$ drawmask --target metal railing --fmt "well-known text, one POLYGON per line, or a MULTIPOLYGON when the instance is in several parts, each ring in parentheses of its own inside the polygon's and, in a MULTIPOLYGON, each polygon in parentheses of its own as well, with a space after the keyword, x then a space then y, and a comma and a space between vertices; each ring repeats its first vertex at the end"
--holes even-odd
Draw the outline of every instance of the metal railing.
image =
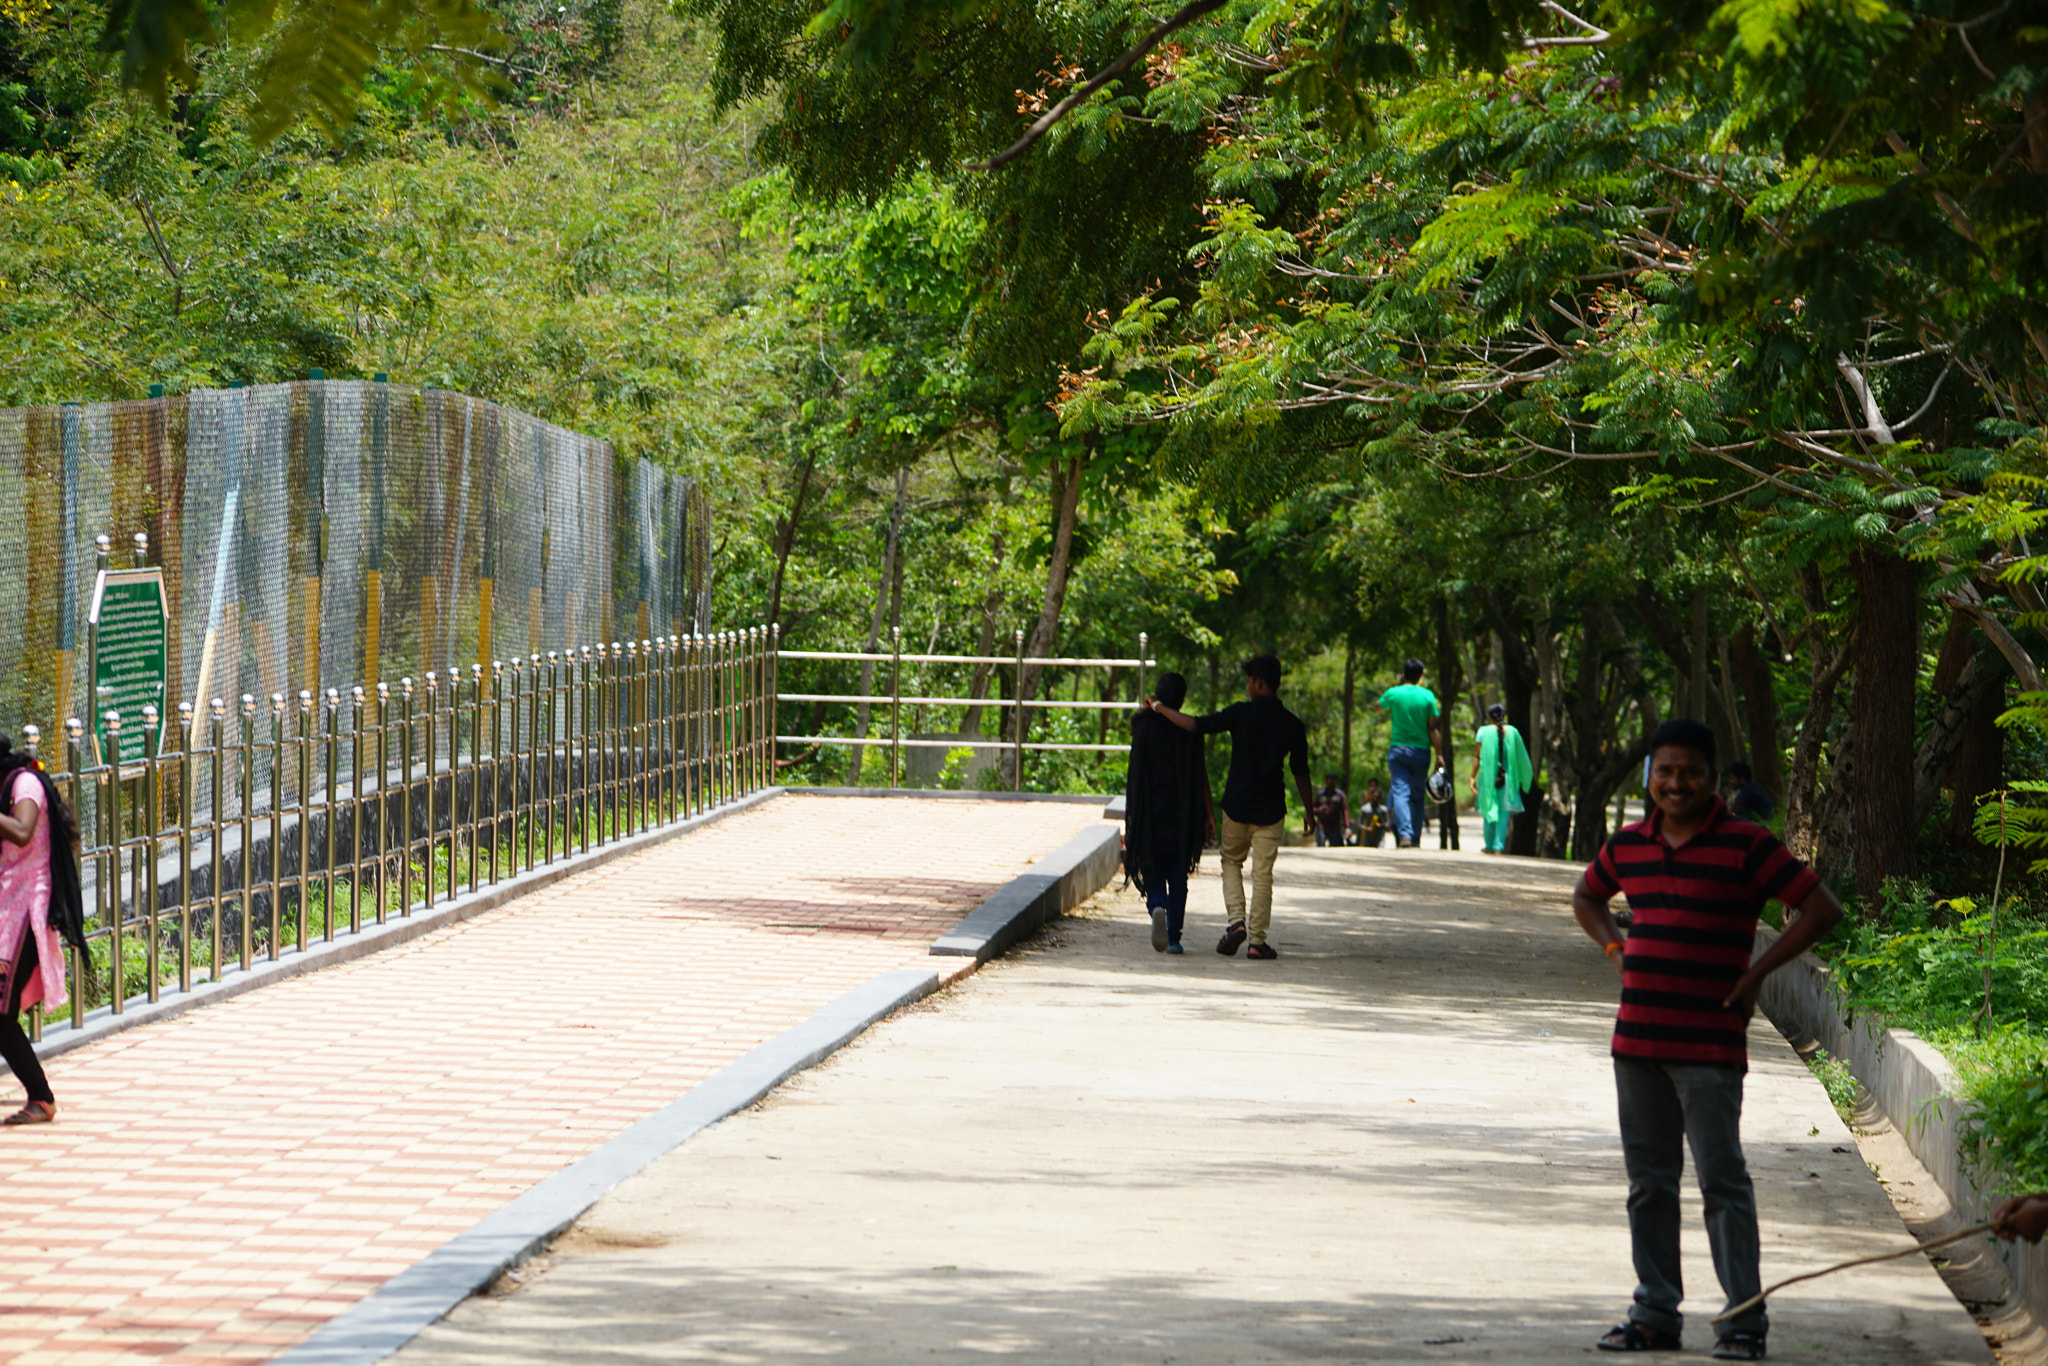
MULTIPOLYGON (((118 1014, 134 999, 150 1001, 359 930, 738 800, 773 783, 774 632, 758 629, 590 646, 425 674, 424 680, 268 698, 267 734, 256 697, 243 695, 236 713, 217 697, 195 731, 192 704, 181 704, 173 736, 183 749, 159 748, 156 708, 143 707, 144 760, 120 770, 95 758, 81 720, 66 721, 66 768, 49 774, 78 817, 90 963, 72 951, 71 1027, 81 1027, 97 1003, 118 1014)), ((127 719, 109 711, 101 719, 104 737, 115 741, 127 719)), ((21 735, 32 754, 42 737, 27 725, 21 735)))
POLYGON ((887 740, 873 736, 775 735, 777 744, 888 747, 891 787, 900 785, 904 748, 960 749, 980 746, 1010 751, 1012 790, 1022 790, 1025 753, 1048 751, 1128 753, 1129 744, 1027 741, 1026 711, 1129 711, 1145 690, 1146 671, 1158 663, 1148 657, 1149 635, 1140 633, 1135 658, 1026 657, 1024 631, 1014 632, 1015 653, 1006 657, 994 656, 902 653, 900 628, 892 628, 889 653, 865 652, 776 650, 777 659, 888 664, 888 693, 775 693, 776 702, 885 705, 888 709, 887 740), (1020 702, 1015 698, 965 698, 903 694, 903 665, 1012 666, 1014 679, 1020 679, 1026 666, 1136 671, 1136 689, 1132 699, 1102 701, 1045 697, 1020 702), (901 711, 905 705, 991 709, 1006 714, 1002 734, 989 737, 907 738, 902 734, 901 711))

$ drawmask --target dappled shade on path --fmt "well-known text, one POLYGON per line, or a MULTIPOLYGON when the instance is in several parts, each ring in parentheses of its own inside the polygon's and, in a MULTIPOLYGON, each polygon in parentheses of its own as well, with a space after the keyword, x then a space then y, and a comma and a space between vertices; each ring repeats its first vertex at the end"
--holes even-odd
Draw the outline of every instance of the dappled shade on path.
MULTIPOLYGON (((1278 865, 1274 964, 1214 955, 1221 906, 1213 859, 1193 887, 1187 957, 1154 954, 1136 898, 1107 893, 1021 954, 882 1026, 752 1111, 698 1136, 610 1195, 541 1263, 422 1334, 396 1366, 614 1366, 618 1363, 827 1361, 846 1366, 984 1359, 1040 1363, 1494 1362, 1530 1366, 1589 1360, 1592 1339, 1624 1311, 1632 1284, 1608 1042, 1616 988, 1611 968, 1575 928, 1565 902, 1575 867, 1427 851, 1287 850, 1278 865)), ((1901 1245, 1905 1232, 1819 1086, 1767 1023, 1755 1025, 1746 1137, 1761 1204, 1767 1277, 1901 1245)), ((1775 1304, 1772 1359, 1842 1366, 1988 1364, 1981 1335, 1923 1260, 1852 1273, 1775 1304)), ((1719 1302, 1693 1191, 1685 1194, 1689 1347, 1703 1357, 1719 1302)))

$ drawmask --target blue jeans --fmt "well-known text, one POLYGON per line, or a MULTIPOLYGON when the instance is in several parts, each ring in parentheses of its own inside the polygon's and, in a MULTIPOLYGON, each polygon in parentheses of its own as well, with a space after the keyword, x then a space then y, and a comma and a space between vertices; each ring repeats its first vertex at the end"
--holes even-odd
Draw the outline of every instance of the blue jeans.
MULTIPOLYGON (((1706 1227, 1713 1263, 1728 1305, 1741 1302, 1761 1290, 1759 1230, 1755 1199, 1739 1137, 1744 1075, 1737 1067, 1614 1058, 1625 1167, 1629 1185, 1627 1204, 1634 1266, 1638 1279, 1629 1318, 1652 1328, 1675 1334, 1681 1330, 1680 1187, 1686 1148, 1690 1148, 1703 1201, 1706 1227)), ((1767 1312, 1760 1306, 1721 1326, 1722 1331, 1768 1329, 1767 1312)))
POLYGON ((1397 838, 1410 844, 1417 842, 1424 818, 1424 803, 1431 751, 1428 746, 1395 745, 1388 749, 1390 780, 1388 802, 1397 838))
POLYGON ((1147 861, 1144 870, 1148 910, 1165 909, 1167 916, 1168 939, 1171 944, 1181 942, 1188 891, 1188 876, 1186 866, 1176 861, 1169 867, 1147 861))

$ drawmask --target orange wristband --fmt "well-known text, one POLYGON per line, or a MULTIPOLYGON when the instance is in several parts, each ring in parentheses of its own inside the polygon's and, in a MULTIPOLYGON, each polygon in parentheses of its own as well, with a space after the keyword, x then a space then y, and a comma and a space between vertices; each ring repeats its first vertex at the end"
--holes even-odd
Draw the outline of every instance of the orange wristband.
POLYGON ((1617 952, 1624 950, 1624 943, 1621 941, 1614 941, 1607 943, 1604 947, 1604 951, 1611 959, 1617 952))

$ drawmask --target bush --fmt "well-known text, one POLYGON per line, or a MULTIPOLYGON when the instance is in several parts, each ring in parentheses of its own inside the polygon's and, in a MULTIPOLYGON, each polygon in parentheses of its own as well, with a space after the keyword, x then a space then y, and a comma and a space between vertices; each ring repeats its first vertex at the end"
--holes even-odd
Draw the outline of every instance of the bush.
POLYGON ((1964 1156, 1981 1184, 1999 1183, 2009 1190, 2048 1188, 2048 926, 2023 898, 2011 897, 1993 914, 1967 898, 1940 899, 1923 883, 1893 878, 1884 884, 1880 907, 1846 919, 1829 952, 1844 1005, 1920 1034, 1944 1052, 1958 1073, 1960 1096, 1973 1108, 1977 1122, 1964 1139, 1964 1156), (1991 967, 1990 1020, 1984 1018, 1986 959, 1991 967))

